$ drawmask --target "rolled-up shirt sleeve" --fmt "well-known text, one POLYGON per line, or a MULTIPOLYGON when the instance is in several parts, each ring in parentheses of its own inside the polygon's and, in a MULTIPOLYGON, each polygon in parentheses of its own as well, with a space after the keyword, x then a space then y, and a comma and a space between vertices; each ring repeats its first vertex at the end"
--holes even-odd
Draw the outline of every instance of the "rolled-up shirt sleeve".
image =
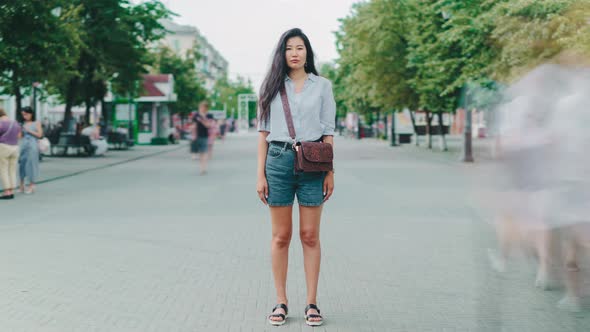
POLYGON ((334 136, 335 132, 336 103, 333 94, 332 85, 330 81, 325 81, 324 88, 322 92, 322 105, 320 115, 320 120, 323 131, 323 136, 334 136))

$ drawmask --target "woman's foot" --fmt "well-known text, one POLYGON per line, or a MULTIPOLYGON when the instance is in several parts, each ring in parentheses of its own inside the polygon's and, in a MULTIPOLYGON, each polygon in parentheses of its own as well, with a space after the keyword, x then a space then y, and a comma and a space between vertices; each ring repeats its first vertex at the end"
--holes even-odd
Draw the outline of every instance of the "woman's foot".
POLYGON ((24 193, 27 194, 33 194, 35 191, 35 186, 32 185, 30 186, 26 189, 25 189, 24 193))
POLYGON ((0 195, 0 200, 5 200, 14 199, 14 194, 10 194, 2 193, 4 194, 0 195))
POLYGON ((314 304, 308 304, 306 308, 305 309, 305 315, 304 317, 307 325, 312 326, 319 326, 323 324, 323 318, 320 314, 320 311, 318 307, 314 304))
POLYGON ((281 304, 277 304, 273 309, 272 312, 273 313, 268 316, 268 320, 271 325, 278 326, 285 324, 286 320, 288 316, 288 308, 286 304, 280 303, 281 304))

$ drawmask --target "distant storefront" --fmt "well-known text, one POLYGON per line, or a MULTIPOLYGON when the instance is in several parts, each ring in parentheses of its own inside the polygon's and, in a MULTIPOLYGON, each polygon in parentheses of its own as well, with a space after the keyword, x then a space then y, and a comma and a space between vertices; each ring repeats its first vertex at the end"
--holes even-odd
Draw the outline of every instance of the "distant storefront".
POLYGON ((177 97, 174 93, 174 80, 173 75, 165 74, 159 74, 157 75, 144 75, 142 85, 143 89, 139 98, 131 99, 116 97, 111 100, 109 107, 111 115, 112 124, 114 128, 123 128, 130 131, 130 134, 136 144, 154 144, 169 136, 172 131, 172 127, 169 104, 176 101, 177 97))

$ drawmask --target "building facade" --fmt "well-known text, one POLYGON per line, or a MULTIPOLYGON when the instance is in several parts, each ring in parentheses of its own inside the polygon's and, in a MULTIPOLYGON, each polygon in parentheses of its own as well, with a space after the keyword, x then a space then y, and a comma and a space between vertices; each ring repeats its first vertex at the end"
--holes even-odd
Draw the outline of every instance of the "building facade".
POLYGON ((181 25, 165 19, 162 24, 168 32, 161 42, 166 46, 180 56, 185 57, 191 52, 196 49, 201 56, 200 59, 196 60, 195 66, 196 70, 206 89, 211 92, 213 89, 216 81, 226 76, 228 72, 228 62, 207 40, 196 27, 185 25, 181 25))

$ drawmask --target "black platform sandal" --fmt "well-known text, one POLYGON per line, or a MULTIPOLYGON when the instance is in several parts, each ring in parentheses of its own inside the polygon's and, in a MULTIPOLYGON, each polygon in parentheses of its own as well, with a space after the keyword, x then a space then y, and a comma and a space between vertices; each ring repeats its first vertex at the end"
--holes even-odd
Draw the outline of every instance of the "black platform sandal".
POLYGON ((288 307, 284 304, 280 303, 282 304, 277 304, 272 310, 272 314, 268 316, 268 320, 271 325, 278 326, 284 325, 288 316, 288 307), (274 312, 278 309, 283 309, 285 312, 285 314, 280 313, 278 314, 274 314, 274 312), (273 318, 276 317, 282 318, 282 320, 274 320, 270 319, 273 318))
POLYGON ((307 325, 312 326, 319 326, 323 324, 323 318, 320 314, 320 311, 316 304, 308 304, 305 309, 305 320, 307 325), (316 310, 318 314, 307 314, 310 309, 314 309, 316 310), (321 320, 317 321, 315 321, 309 320, 312 318, 318 318, 321 320))

